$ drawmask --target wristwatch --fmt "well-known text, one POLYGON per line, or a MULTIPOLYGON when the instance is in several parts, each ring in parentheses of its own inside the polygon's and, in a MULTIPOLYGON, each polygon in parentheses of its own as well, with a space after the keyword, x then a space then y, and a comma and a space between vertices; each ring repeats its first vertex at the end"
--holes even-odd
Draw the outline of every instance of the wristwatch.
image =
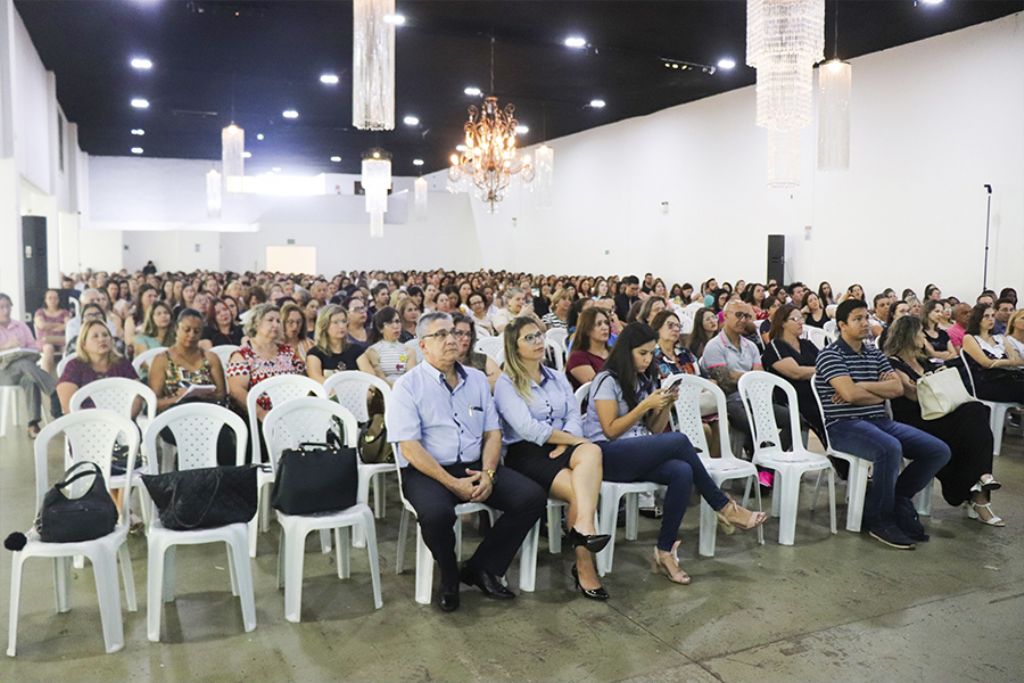
POLYGON ((486 469, 485 472, 489 478, 492 484, 493 484, 495 480, 496 470, 492 469, 486 469))

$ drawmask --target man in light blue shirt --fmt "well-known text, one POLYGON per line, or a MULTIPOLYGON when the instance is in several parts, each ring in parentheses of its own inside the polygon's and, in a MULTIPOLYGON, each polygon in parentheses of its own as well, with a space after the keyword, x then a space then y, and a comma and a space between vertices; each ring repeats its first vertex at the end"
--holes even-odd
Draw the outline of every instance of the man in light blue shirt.
POLYGON ((457 363, 458 349, 451 318, 442 312, 423 315, 417 326, 417 340, 424 359, 395 383, 385 419, 390 440, 397 445, 397 460, 402 469, 402 491, 415 510, 424 540, 439 564, 441 576, 440 608, 449 612, 459 607, 459 581, 479 587, 489 598, 508 599, 515 597, 499 579, 506 571, 520 545, 546 508, 546 492, 533 481, 499 464, 501 441, 499 421, 485 374, 457 363), (455 506, 462 502, 482 502, 504 512, 460 571, 455 555, 455 506))

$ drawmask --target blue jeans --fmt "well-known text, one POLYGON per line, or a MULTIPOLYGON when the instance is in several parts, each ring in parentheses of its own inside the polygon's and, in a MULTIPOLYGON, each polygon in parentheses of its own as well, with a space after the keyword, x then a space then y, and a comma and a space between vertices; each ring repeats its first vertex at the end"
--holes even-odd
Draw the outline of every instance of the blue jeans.
POLYGON ((710 477, 686 436, 675 431, 653 435, 599 442, 603 457, 603 477, 606 481, 627 483, 641 481, 650 481, 667 485, 662 522, 656 547, 664 551, 670 551, 677 538, 693 485, 714 510, 720 510, 728 504, 728 499, 710 477))
POLYGON ((896 496, 909 499, 930 484, 936 473, 944 467, 951 457, 950 449, 944 442, 914 427, 885 418, 881 419, 847 419, 835 421, 827 426, 829 441, 835 449, 869 460, 873 463, 872 479, 865 501, 863 518, 864 526, 868 529, 895 521, 894 508, 896 496), (912 462, 900 473, 903 457, 912 462))

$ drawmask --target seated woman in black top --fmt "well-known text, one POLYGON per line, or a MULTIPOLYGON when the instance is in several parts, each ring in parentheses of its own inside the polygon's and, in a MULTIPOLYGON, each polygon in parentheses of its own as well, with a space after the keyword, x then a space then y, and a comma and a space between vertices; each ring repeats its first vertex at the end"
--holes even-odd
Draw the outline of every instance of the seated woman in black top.
POLYGON ((236 324, 232 312, 226 303, 219 299, 213 299, 209 306, 206 321, 198 347, 206 351, 216 346, 227 345, 240 346, 243 335, 241 327, 236 324))
POLYGON ((896 321, 889 330, 885 352, 904 387, 903 397, 892 399, 891 404, 894 419, 922 430, 941 440, 950 447, 951 459, 935 476, 941 482, 943 498, 952 506, 967 505, 970 516, 987 525, 1004 526, 1003 522, 991 509, 990 492, 1001 487, 992 475, 993 453, 993 438, 990 426, 990 409, 979 400, 965 403, 943 417, 931 420, 923 420, 917 398, 917 380, 935 368, 927 357, 926 340, 920 320, 910 315, 896 321))
POLYGON ((818 353, 817 347, 809 340, 799 338, 803 331, 804 317, 800 310, 791 304, 785 304, 776 310, 772 318, 768 344, 762 356, 762 365, 764 369, 785 379, 793 385, 797 395, 799 413, 802 419, 824 443, 824 429, 810 380, 815 375, 815 365, 818 353))
POLYGON ((806 325, 818 328, 822 328, 830 319, 819 296, 816 293, 808 291, 805 295, 803 303, 804 303, 803 312, 805 314, 804 323, 806 325))
POLYGON ((1003 335, 994 335, 995 315, 992 306, 983 302, 972 309, 963 340, 963 351, 970 367, 975 387, 975 394, 979 399, 997 402, 1024 403, 1024 361, 1012 343, 1007 344, 1003 335))
POLYGON ((347 342, 348 317, 344 308, 338 305, 331 304, 321 308, 318 313, 315 334, 315 345, 308 350, 306 357, 306 375, 322 384, 328 377, 336 372, 347 370, 357 370, 357 358, 366 350, 364 346, 347 342))
POLYGON ((958 352, 952 347, 948 334, 940 327, 944 319, 944 304, 941 300, 927 299, 923 305, 921 316, 922 330, 926 341, 925 348, 930 357, 944 361, 955 360, 958 356, 958 352))

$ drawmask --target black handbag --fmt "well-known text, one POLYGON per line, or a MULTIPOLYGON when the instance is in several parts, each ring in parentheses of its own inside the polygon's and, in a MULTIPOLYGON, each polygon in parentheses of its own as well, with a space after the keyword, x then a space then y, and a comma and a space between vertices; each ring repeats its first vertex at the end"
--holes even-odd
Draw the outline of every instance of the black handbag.
POLYGON ((240 466, 200 468, 170 472, 156 475, 142 475, 142 479, 159 513, 159 517, 164 527, 176 530, 189 530, 218 527, 238 523, 248 523, 255 516, 257 509, 257 467, 250 465, 240 466))
POLYGON ((45 542, 56 543, 69 543, 93 540, 111 533, 116 526, 118 515, 117 509, 106 487, 102 472, 96 463, 89 461, 80 461, 65 471, 62 481, 55 484, 45 495, 35 523, 40 539, 45 542), (92 484, 84 494, 76 498, 69 498, 63 490, 77 480, 89 476, 94 476, 92 484), (86 470, 75 473, 80 467, 86 470))
POLYGON ((358 456, 355 448, 342 446, 336 433, 329 431, 326 443, 301 443, 297 449, 286 449, 278 460, 271 502, 274 508, 286 514, 301 515, 343 510, 356 504, 358 485, 358 456))

